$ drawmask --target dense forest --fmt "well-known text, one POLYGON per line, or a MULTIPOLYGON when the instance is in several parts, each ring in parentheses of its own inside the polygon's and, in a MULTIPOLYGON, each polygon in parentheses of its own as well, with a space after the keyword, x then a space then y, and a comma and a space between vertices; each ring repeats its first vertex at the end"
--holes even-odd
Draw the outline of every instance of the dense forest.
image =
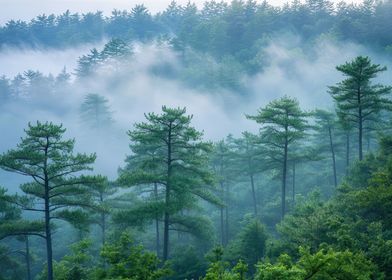
POLYGON ((111 17, 100 12, 79 14, 66 11, 60 15, 40 15, 28 22, 13 19, 0 27, 0 52, 14 50, 64 50, 88 44, 97 46, 78 57, 76 68, 48 74, 35 69, 26 69, 13 77, 0 75, 0 279, 54 280, 143 279, 267 280, 392 279, 392 83, 390 66, 392 62, 392 1, 365 1, 361 4, 333 3, 326 0, 295 1, 279 7, 264 2, 235 0, 230 3, 209 1, 200 10, 192 3, 182 6, 173 2, 163 11, 153 15, 141 4, 128 11, 113 10, 111 17))

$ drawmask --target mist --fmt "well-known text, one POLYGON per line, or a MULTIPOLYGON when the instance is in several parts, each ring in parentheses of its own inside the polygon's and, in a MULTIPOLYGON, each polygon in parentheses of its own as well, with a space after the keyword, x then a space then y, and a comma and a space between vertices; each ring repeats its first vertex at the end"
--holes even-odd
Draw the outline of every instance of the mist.
POLYGON ((22 73, 27 70, 38 70, 46 75, 50 74, 57 75, 65 68, 71 73, 76 67, 78 58, 86 53, 91 49, 95 47, 99 48, 103 46, 104 42, 93 44, 85 44, 76 48, 68 48, 61 50, 57 50, 53 49, 49 50, 43 49, 32 49, 27 47, 23 48, 3 48, 0 52, 1 70, 0 75, 4 75, 8 77, 13 77, 20 73, 22 73))
MULTIPOLYGON (((117 174, 117 168, 122 165, 126 154, 129 154, 127 132, 132 128, 134 123, 143 121, 145 112, 154 112, 159 113, 163 105, 174 107, 186 107, 189 114, 193 115, 193 125, 199 130, 204 131, 205 139, 216 141, 226 137, 229 133, 239 137, 243 131, 258 132, 258 125, 254 122, 246 119, 245 114, 253 114, 274 99, 287 95, 297 98, 303 108, 309 111, 317 107, 329 109, 333 107, 332 99, 327 92, 327 86, 335 84, 342 78, 334 67, 361 54, 372 54, 365 47, 352 43, 337 43, 327 39, 321 40, 305 53, 301 46, 301 38, 295 37, 275 38, 265 49, 265 59, 269 64, 264 70, 253 76, 244 76, 243 81, 247 88, 247 95, 240 95, 233 91, 222 89, 213 92, 194 89, 175 79, 162 77, 151 72, 151 68, 158 65, 167 65, 181 71, 181 64, 177 56, 168 46, 160 44, 136 44, 135 53, 126 65, 124 73, 116 73, 117 77, 113 76, 109 68, 100 72, 61 97, 61 104, 58 98, 47 99, 44 108, 39 100, 12 101, 11 106, 3 107, 0 117, 0 130, 6 132, 3 137, 0 152, 13 148, 23 134, 28 122, 43 121, 50 121, 64 124, 69 138, 76 138, 76 147, 79 152, 98 153, 95 172, 105 174, 114 179, 117 174), (96 93, 106 97, 113 112, 114 130, 98 133, 83 129, 79 115, 80 105, 87 93, 96 93)), ((8 49, 0 53, 5 62, 1 66, 0 73, 11 76, 29 69, 35 69, 45 73, 57 73, 65 66, 71 73, 76 66, 77 58, 94 46, 86 45, 76 49, 56 50, 41 50, 29 51, 8 49)), ((99 49, 103 45, 95 45, 99 49)))
POLYGON ((215 279, 217 274, 226 279, 275 279, 280 274, 299 278, 342 275, 351 279, 392 278, 388 251, 392 228, 391 215, 392 110, 391 103, 392 37, 389 31, 392 21, 392 0, 358 3, 322 0, 285 3, 281 0, 271 1, 195 1, 196 7, 181 0, 168 7, 171 1, 42 0, 32 4, 25 0, 4 0, 0 18, 0 257, 0 278, 18 280, 70 278, 97 279, 127 278, 192 279, 215 279), (62 125, 66 133, 47 125, 35 126, 37 122, 62 125), (55 140, 75 139, 74 148, 55 140), (46 134, 35 143, 34 132, 46 134), (30 142, 19 144, 28 132, 30 142))

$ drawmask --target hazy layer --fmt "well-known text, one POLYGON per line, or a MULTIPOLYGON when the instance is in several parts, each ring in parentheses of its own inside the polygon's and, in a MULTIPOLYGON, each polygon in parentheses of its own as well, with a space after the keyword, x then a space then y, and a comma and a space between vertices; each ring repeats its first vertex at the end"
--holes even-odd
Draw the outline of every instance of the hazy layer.
POLYGON ((90 49, 94 47, 99 47, 104 44, 87 45, 83 45, 77 48, 70 48, 63 50, 57 50, 51 49, 50 51, 46 50, 19 49, 19 48, 14 49, 8 48, 3 49, 0 53, 0 59, 1 63, 0 70, 0 75, 5 75, 8 77, 12 77, 28 69, 33 70, 38 70, 46 75, 52 73, 50 74, 56 75, 61 72, 64 67, 71 73, 76 67, 78 58, 83 55, 89 52, 90 49))
MULTIPOLYGON (((65 95, 52 97, 42 92, 42 97, 31 100, 16 100, 2 107, 0 114, 0 130, 2 134, 0 152, 15 147, 28 123, 38 120, 64 124, 67 129, 67 137, 77 139, 77 150, 85 152, 97 152, 98 157, 96 167, 96 171, 115 179, 118 166, 122 165, 126 154, 129 153, 127 131, 137 122, 144 121, 144 112, 160 112, 161 106, 187 107, 188 113, 194 115, 193 124, 197 129, 204 131, 206 140, 218 140, 231 133, 238 137, 243 131, 257 132, 259 126, 254 122, 246 119, 244 114, 256 114, 257 109, 264 106, 273 99, 286 95, 296 97, 304 109, 311 110, 317 107, 332 108, 332 101, 327 91, 327 86, 335 84, 343 78, 334 67, 359 55, 370 55, 375 63, 385 64, 385 60, 376 56, 360 46, 353 44, 343 44, 322 40, 315 44, 313 48, 305 51, 300 48, 303 42, 298 38, 290 38, 274 39, 264 52, 269 65, 260 73, 252 77, 243 77, 249 92, 248 96, 223 90, 210 93, 190 88, 175 79, 166 79, 152 74, 150 70, 153 65, 170 64, 174 67, 180 67, 176 55, 167 46, 145 45, 137 47, 135 55, 126 66, 126 73, 102 72, 65 95), (103 95, 109 100, 115 122, 114 127, 110 130, 97 133, 86 129, 80 122, 79 109, 85 95, 91 92, 103 95)), ((22 72, 29 67, 46 72, 59 70, 65 65, 72 67, 76 63, 71 57, 78 57, 90 45, 79 49, 65 50, 64 53, 57 51, 29 51, 25 52, 8 50, 4 53, 0 53, 0 57, 8 57, 13 61, 12 67, 0 65, 0 74, 22 72)), ((2 180, 0 171, 0 184, 5 181, 16 187, 10 180, 2 180)), ((385 80, 388 72, 380 76, 380 80, 385 80)))

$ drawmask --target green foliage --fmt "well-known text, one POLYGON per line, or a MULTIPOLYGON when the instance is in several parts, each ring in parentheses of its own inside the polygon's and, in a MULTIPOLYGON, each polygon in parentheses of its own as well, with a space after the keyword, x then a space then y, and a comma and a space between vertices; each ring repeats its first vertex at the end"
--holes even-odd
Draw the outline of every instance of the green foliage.
POLYGON ((266 247, 267 235, 265 227, 257 220, 251 220, 243 227, 241 231, 238 235, 228 246, 224 254, 224 259, 228 260, 232 263, 236 263, 240 260, 244 261, 248 265, 250 272, 254 272, 253 268, 255 264, 265 256, 266 251, 266 247))
POLYGON ((206 276, 201 279, 208 280, 246 280, 246 273, 248 269, 248 266, 240 260, 232 269, 229 269, 229 263, 222 260, 223 252, 223 247, 215 247, 212 252, 212 261, 207 271, 206 276))
POLYGON ((149 113, 145 115, 147 122, 137 123, 134 130, 128 132, 131 142, 130 147, 133 153, 127 160, 129 166, 120 171, 119 183, 125 187, 137 186, 148 187, 155 186, 153 196, 142 199, 148 205, 154 205, 162 207, 144 207, 145 210, 149 209, 153 211, 144 213, 150 218, 152 213, 157 218, 164 216, 164 234, 163 253, 165 261, 168 256, 169 232, 169 224, 171 229, 188 232, 195 235, 201 228, 197 218, 193 220, 191 215, 184 215, 183 210, 197 210, 197 201, 203 200, 213 203, 218 203, 218 199, 212 194, 213 178, 211 173, 207 168, 208 154, 211 150, 211 144, 202 141, 202 133, 190 126, 192 116, 187 116, 185 108, 178 108, 174 109, 162 106, 162 114, 149 113))
MULTIPOLYGON (((85 239, 70 246, 71 254, 66 255, 58 262, 54 262, 54 279, 59 280, 84 280, 93 279, 91 277, 93 270, 93 263, 91 255, 89 251, 91 244, 91 240, 85 239)), ((45 269, 38 277, 38 280, 43 280, 47 279, 47 273, 45 269)))
POLYGON ((347 250, 342 252, 336 251, 329 249, 328 250, 322 249, 313 254, 307 249, 300 247, 300 258, 297 263, 292 263, 288 255, 282 255, 276 264, 272 264, 268 262, 258 264, 255 279, 266 280, 270 279, 295 280, 312 279, 316 280, 341 279, 359 279, 371 279, 375 272, 375 266, 360 253, 355 254, 347 250))
POLYGON ((134 243, 128 234, 124 233, 116 243, 112 244, 105 244, 101 252, 102 261, 107 264, 107 268, 98 268, 95 273, 96 275, 96 279, 122 279, 149 280, 160 279, 165 276, 169 275, 172 272, 165 266, 161 267, 158 259, 155 254, 148 252, 144 252, 142 246, 133 244, 134 243))
POLYGON ((12 253, 9 248, 6 247, 2 245, 0 245, 0 280, 20 280, 25 279, 25 272, 23 268, 23 266, 18 260, 12 253))
POLYGON ((293 265, 289 256, 285 254, 279 257, 278 261, 274 265, 267 261, 257 264, 257 270, 254 279, 259 280, 271 280, 275 279, 290 280, 300 280, 304 279, 304 272, 300 269, 293 265))
POLYGON ((267 150, 264 155, 266 164, 277 169, 280 172, 282 181, 281 204, 282 209, 281 216, 283 218, 286 212, 286 189, 287 165, 289 158, 289 153, 296 144, 298 145, 298 141, 305 137, 305 132, 308 128, 307 120, 308 114, 303 111, 300 107, 298 101, 287 96, 282 97, 282 98, 272 101, 264 108, 259 109, 258 114, 254 116, 247 115, 247 118, 253 120, 262 125, 260 130, 261 134, 261 140, 267 150))
POLYGON ((91 207, 88 189, 84 184, 92 183, 96 181, 96 177, 80 175, 80 172, 92 169, 91 165, 95 160, 95 154, 90 155, 73 153, 74 144, 75 140, 62 140, 65 129, 60 125, 56 125, 52 123, 42 123, 37 121, 35 125, 28 123, 28 130, 25 130, 26 135, 17 146, 17 148, 9 151, 0 156, 0 167, 8 171, 30 177, 33 181, 21 185, 21 190, 28 195, 31 199, 19 200, 19 204, 26 210, 33 211, 40 213, 44 216, 45 234, 41 236, 45 238, 46 243, 48 266, 48 279, 53 280, 52 267, 52 234, 51 225, 53 219, 60 219, 68 221, 76 226, 80 228, 86 220, 86 216, 81 209, 87 207, 91 207), (31 205, 32 201, 37 202, 31 205))
POLYGON ((173 274, 169 277, 172 279, 176 279, 180 280, 185 279, 198 279, 205 274, 206 268, 207 268, 207 264, 204 259, 203 255, 199 253, 196 247, 190 246, 178 246, 173 251, 172 257, 170 261, 170 267, 173 271, 173 274))
POLYGON ((349 122, 358 129, 359 160, 363 159, 362 143, 364 131, 371 129, 371 122, 376 122, 380 120, 380 112, 383 110, 390 110, 391 103, 387 96, 391 93, 392 87, 378 84, 373 85, 371 81, 381 72, 386 71, 386 67, 382 67, 377 64, 372 64, 369 57, 358 56, 352 61, 336 67, 337 70, 341 72, 347 78, 335 86, 329 87, 329 91, 335 102, 337 107, 337 113, 340 119, 344 122, 349 122))

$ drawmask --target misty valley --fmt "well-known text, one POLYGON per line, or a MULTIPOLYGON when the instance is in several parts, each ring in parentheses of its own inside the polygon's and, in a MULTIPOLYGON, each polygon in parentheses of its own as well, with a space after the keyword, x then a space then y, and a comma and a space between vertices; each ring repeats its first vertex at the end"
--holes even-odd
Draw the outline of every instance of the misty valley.
POLYGON ((142 3, 124 10, 113 9, 110 15, 92 8, 91 12, 70 11, 64 2, 64 13, 36 15, 27 21, 16 17, 0 26, 0 280, 127 280, 189 279, 212 280, 389 280, 392 276, 392 0, 366 0, 356 3, 315 0, 293 1, 282 5, 272 2, 249 0, 213 1, 179 4, 173 1, 162 11, 152 14, 142 3))

